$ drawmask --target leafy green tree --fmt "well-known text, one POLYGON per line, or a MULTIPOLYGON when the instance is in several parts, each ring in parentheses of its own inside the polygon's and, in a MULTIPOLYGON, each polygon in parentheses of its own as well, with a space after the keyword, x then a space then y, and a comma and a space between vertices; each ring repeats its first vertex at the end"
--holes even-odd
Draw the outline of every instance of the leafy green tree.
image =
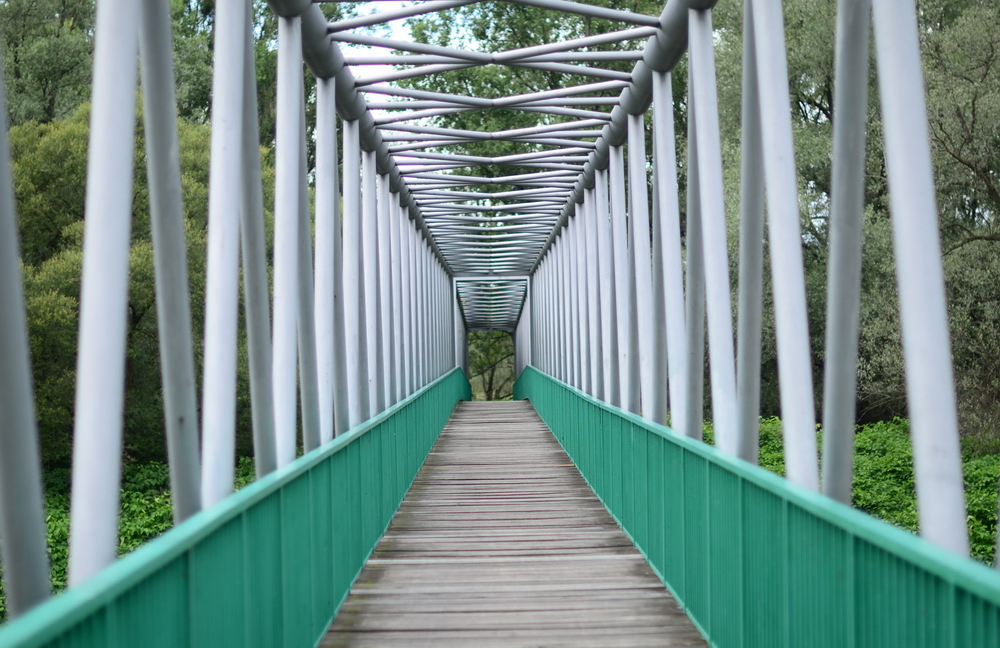
POLYGON ((71 113, 89 94, 94 8, 92 0, 9 0, 0 5, 0 30, 10 123, 18 124, 31 120, 47 122, 71 113))
MULTIPOLYGON (((84 195, 89 109, 86 103, 69 117, 44 124, 29 122, 10 129, 14 179, 24 248, 25 290, 43 459, 47 465, 68 465, 71 456, 80 280, 84 223, 84 195)), ((138 460, 163 459, 165 453, 164 428, 145 155, 145 142, 141 134, 141 109, 137 117, 130 284, 127 319, 126 393, 124 419, 125 456, 138 460)), ((207 218, 209 126, 180 121, 179 134, 185 225, 187 235, 193 335, 199 360, 204 316, 205 253, 207 218)), ((245 348, 240 350, 241 363, 238 376, 241 404, 238 417, 238 447, 241 454, 251 455, 252 450, 245 348)), ((273 204, 273 169, 266 165, 263 170, 268 237, 272 229, 269 207, 273 204)))
POLYGON ((471 331, 469 335, 469 361, 470 379, 477 397, 481 396, 483 400, 508 400, 513 397, 514 367, 514 347, 512 335, 506 331, 471 331))

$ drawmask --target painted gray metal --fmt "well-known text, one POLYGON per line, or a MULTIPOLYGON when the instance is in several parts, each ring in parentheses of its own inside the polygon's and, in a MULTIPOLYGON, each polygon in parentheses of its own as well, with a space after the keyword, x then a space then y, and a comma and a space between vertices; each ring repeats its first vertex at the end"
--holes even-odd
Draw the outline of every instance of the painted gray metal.
MULTIPOLYGON (((755 462, 757 448, 765 189, 787 472, 792 482, 820 489, 797 192, 780 0, 745 1, 738 328, 734 347, 710 0, 669 0, 659 18, 561 0, 510 0, 527 5, 637 26, 497 53, 406 42, 350 30, 470 4, 475 0, 439 0, 330 24, 309 0, 273 0, 279 32, 273 271, 273 327, 269 303, 251 23, 248 5, 234 0, 216 3, 201 454, 195 391, 167 4, 98 0, 78 357, 69 580, 75 586, 115 560, 123 403, 137 55, 143 80, 156 287, 171 476, 177 522, 229 495, 233 484, 240 256, 245 297, 253 424, 258 477, 294 460, 299 419, 307 452, 378 413, 458 364, 468 369, 467 333, 474 330, 512 330, 518 371, 531 363, 602 400, 662 423, 668 419, 680 433, 701 438, 706 322, 709 334, 714 434, 720 450, 755 462), (493 98, 394 87, 386 82, 477 66, 498 65, 590 77, 593 82, 493 98), (670 72, 686 52, 689 56, 687 199, 682 247, 670 72), (539 125, 491 133, 445 128, 434 117, 492 107, 539 114, 539 125), (309 203, 302 62, 317 76, 315 222, 309 203), (523 152, 492 157, 453 152, 449 146, 487 141, 515 143, 523 152), (643 117, 653 105, 653 212, 649 215, 643 117), (337 42, 390 48, 412 54, 344 57, 337 42), (647 38, 641 51, 573 51, 647 38), (396 70, 355 77, 349 65, 400 65, 396 70), (602 62, 636 61, 631 73, 601 67, 602 62), (516 167, 506 175, 474 175, 482 167, 516 167), (337 148, 336 114, 343 120, 343 147, 337 148)), ((873 6, 890 195, 893 223, 920 521, 926 538, 959 554, 968 553, 946 314, 914 6, 910 0, 886 0, 873 6)), ((839 11, 824 422, 826 431, 823 493, 849 500, 856 372, 867 53, 868 3, 841 1, 839 11)), ((0 227, 7 228, 0 250, 0 401, 8 423, 0 432, 0 530, 10 608, 15 615, 47 596, 37 454, 23 316, 6 143, 0 136, 0 227)))
POLYGON ((26 313, 18 245, 18 225, 10 166, 6 163, 10 158, 7 136, 7 111, 4 89, 0 86, 0 369, 0 409, 4 418, 0 431, 0 557, 4 568, 4 585, 7 613, 13 619, 50 596, 48 558, 40 460, 26 313))

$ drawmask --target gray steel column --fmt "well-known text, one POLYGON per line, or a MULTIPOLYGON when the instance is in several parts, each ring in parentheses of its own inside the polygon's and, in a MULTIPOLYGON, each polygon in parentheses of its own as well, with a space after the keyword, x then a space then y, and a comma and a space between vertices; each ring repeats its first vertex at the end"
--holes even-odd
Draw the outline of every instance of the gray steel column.
POLYGON ((384 399, 381 362, 380 307, 378 276, 377 203, 376 164, 374 151, 362 151, 362 265, 365 301, 366 343, 366 354, 368 370, 368 417, 372 418, 384 409, 384 399))
POLYGON ((653 289, 651 271, 651 258, 644 125, 644 115, 628 115, 628 167, 630 220, 629 225, 636 295, 635 308, 638 335, 638 361, 640 373, 641 415, 648 420, 665 423, 665 392, 662 388, 664 376, 656 376, 657 359, 664 351, 655 334, 653 289))
MULTIPOLYGON (((562 380, 562 374, 561 359, 558 346, 553 344, 554 340, 551 334, 554 329, 553 318, 557 317, 557 310, 559 306, 557 285, 558 279, 558 250, 552 248, 548 254, 548 265, 543 286, 544 293, 540 293, 538 297, 539 312, 538 323, 538 339, 545 362, 541 367, 545 372, 562 380)), ((558 239, 553 245, 558 245, 558 239)))
POLYGON ((705 290, 704 255, 701 227, 700 185, 696 128, 696 113, 692 106, 691 75, 688 80, 688 121, 687 138, 688 160, 686 227, 686 282, 685 327, 686 367, 687 371, 683 420, 686 427, 677 429, 686 436, 700 441, 703 437, 704 400, 705 290))
POLYGON ((561 252, 558 237, 548 255, 548 268, 546 272, 545 293, 540 296, 540 309, 544 308, 544 317, 539 318, 539 339, 543 344, 547 360, 543 370, 565 382, 562 357, 559 346, 553 334, 558 325, 558 316, 561 304, 561 294, 559 287, 561 277, 559 273, 561 252))
MULTIPOLYGON (((300 297, 298 260, 300 239, 299 231, 301 216, 299 211, 301 162, 300 158, 302 79, 301 19, 278 17, 279 34, 277 112, 275 150, 274 268, 273 354, 272 387, 274 397, 277 464, 279 468, 296 459, 297 410, 297 329, 300 297)), ((216 461, 233 464, 233 452, 224 457, 219 457, 216 461)), ((231 488, 232 476, 228 480, 231 488)))
POLYGON ((395 390, 395 364, 392 301, 392 286, 393 258, 391 254, 390 214, 391 206, 388 175, 378 174, 377 179, 378 195, 377 218, 378 253, 380 262, 378 268, 381 345, 383 393, 384 397, 384 409, 396 403, 398 399, 395 390))
POLYGON ((454 346, 455 350, 455 366, 460 366, 461 350, 461 341, 462 335, 460 330, 461 326, 461 317, 460 306, 457 289, 457 282, 452 278, 452 285, 451 294, 453 314, 453 325, 452 329, 455 336, 454 346))
POLYGON ((687 429, 686 418, 687 362, 688 356, 685 314, 683 262, 681 251, 680 222, 671 74, 653 72, 654 143, 656 162, 656 184, 658 197, 660 246, 663 254, 663 273, 662 282, 664 314, 666 330, 666 348, 668 365, 671 427, 682 434, 687 429))
POLYGON ((663 283, 664 272, 661 225, 661 212, 660 195, 657 180, 657 163, 655 141, 656 137, 654 131, 652 153, 653 160, 651 173, 652 197, 652 229, 651 236, 652 258, 652 271, 651 276, 652 292, 653 333, 658 354, 653 358, 654 374, 657 378, 654 383, 662 409, 662 417, 661 424, 666 425, 668 409, 668 390, 667 379, 668 375, 666 350, 666 320, 665 299, 663 283))
POLYGON ((969 553, 953 377, 937 217, 915 8, 912 0, 882 0, 872 4, 891 208, 894 215, 893 236, 900 301, 901 320, 920 530, 925 539, 965 556, 969 553))
POLYGON ((343 296, 348 406, 348 422, 350 430, 368 418, 368 380, 365 332, 364 278, 361 267, 362 234, 361 229, 361 185, 359 121, 343 120, 343 248, 343 296))
POLYGON ((584 361, 584 352, 583 331, 580 314, 582 307, 580 297, 579 282, 581 265, 579 261, 580 251, 574 217, 566 227, 567 269, 569 281, 569 326, 571 334, 571 346, 569 350, 573 364, 571 385, 584 392, 584 377, 583 372, 586 365, 584 361))
POLYGON ((775 308, 775 323, 783 432, 787 475, 790 481, 812 490, 819 490, 814 402, 802 253, 802 246, 792 134, 781 0, 754 0, 752 4, 760 107, 768 217, 769 247, 775 308))
POLYGON ((406 396, 404 380, 404 358, 402 298, 402 276, 401 261, 402 257, 399 228, 401 223, 405 221, 399 201, 399 193, 393 193, 391 199, 391 204, 388 223, 390 242, 390 258, 392 309, 392 337, 391 342, 394 352, 393 374, 394 378, 394 403, 403 400, 406 396))
POLYGON ((417 257, 419 250, 417 246, 418 232, 413 228, 407 228, 409 235, 410 293, 411 309, 411 326, 410 331, 411 341, 412 377, 412 392, 418 391, 422 385, 420 381, 422 361, 420 355, 421 348, 420 341, 420 324, 421 316, 420 311, 419 288, 418 261, 417 257))
POLYGON ((249 373, 256 478, 260 478, 276 469, 273 392, 271 386, 272 366, 270 296, 264 221, 264 213, 261 174, 254 43, 252 35, 253 26, 250 12, 246 10, 244 22, 242 151, 242 197, 240 213, 240 233, 249 373))
POLYGON ((593 366, 590 362, 590 315, 589 294, 587 290, 587 265, 588 261, 586 240, 584 236, 586 232, 586 226, 583 205, 578 203, 576 207, 576 215, 573 219, 571 227, 573 234, 573 247, 575 248, 576 266, 574 270, 576 278, 577 302, 576 316, 580 330, 580 390, 594 396, 594 383, 593 366))
POLYGON ((69 586, 79 585, 116 560, 120 477, 131 215, 137 43, 139 4, 126 1, 102 0, 97 5, 92 103, 84 229, 84 250, 80 299, 80 331, 78 344, 73 459, 73 485, 69 547, 69 586))
POLYGON ((530 365, 533 361, 533 343, 534 337, 531 323, 533 319, 534 306, 533 299, 534 290, 532 278, 529 276, 525 282, 526 293, 525 296, 525 307, 527 310, 527 316, 528 326, 526 330, 526 359, 525 366, 530 365))
POLYGON ((337 155, 335 78, 317 78, 315 201, 316 265, 315 299, 318 370, 318 389, 320 396, 320 442, 325 443, 348 429, 342 308, 341 280, 340 199, 337 177, 337 155))
POLYGON ((589 350, 590 360, 590 375, 593 397, 602 400, 606 400, 603 384, 603 374, 602 364, 603 356, 600 321, 600 287, 598 283, 598 262, 596 208, 596 189, 586 190, 583 206, 583 235, 586 245, 586 275, 590 346, 589 350))
POLYGON ((556 356, 549 344, 547 323, 552 305, 553 270, 555 261, 554 250, 550 248, 544 260, 544 271, 540 268, 536 271, 533 279, 535 283, 533 317, 533 336, 535 367, 551 375, 556 376, 556 356))
POLYGON ((412 277, 410 259, 411 252, 410 233, 410 226, 406 211, 403 209, 396 227, 400 242, 400 286, 402 334, 401 341, 404 366, 403 371, 403 396, 407 397, 414 392, 413 372, 414 364, 412 337, 413 324, 412 289, 412 277))
POLYGON ((564 288, 565 284, 563 270, 562 234, 560 234, 553 244, 553 252, 547 301, 548 312, 543 333, 546 337, 546 344, 550 351, 551 361, 550 370, 554 376, 567 383, 566 355, 564 351, 568 336, 568 332, 562 324, 562 316, 564 312, 564 288))
POLYGON ((577 331, 578 379, 578 389, 586 393, 591 394, 589 379, 590 369, 587 319, 588 315, 585 283, 586 277, 586 252, 582 234, 584 229, 581 225, 583 208, 581 203, 574 205, 574 215, 570 221, 567 230, 569 234, 572 248, 573 264, 571 268, 575 303, 573 314, 575 324, 577 331))
POLYGON ((637 385, 633 386, 632 332, 633 312, 631 278, 626 220, 624 161, 624 153, 621 146, 611 146, 609 150, 609 170, 612 241, 615 283, 615 297, 616 305, 619 388, 620 407, 631 412, 636 400, 633 390, 637 385))
POLYGON ((561 347, 561 351, 564 375, 563 381, 569 384, 573 384, 576 376, 574 369, 577 356, 575 351, 574 330, 572 317, 573 309, 571 271, 571 254, 572 248, 568 231, 564 226, 558 240, 561 248, 560 263, 560 270, 561 278, 559 284, 559 289, 561 293, 558 328, 552 332, 561 347))
MULTIPOLYGON (((158 330, 169 468, 174 523, 180 523, 201 509, 197 405, 191 324, 191 315, 182 199, 176 104, 172 59, 170 7, 166 0, 152 0, 141 5, 142 20, 139 35, 151 224, 153 242, 158 330)), ((7 164, 4 156, 0 164, 7 164)))
MULTIPOLYGON (((741 178, 740 215, 737 367, 737 456, 753 464, 758 464, 760 395, 761 340, 762 334, 764 198, 763 158, 753 22, 753 14, 750 0, 744 0, 744 26, 742 95, 741 178)), ((867 72, 863 70, 861 76, 867 87, 867 72)), ((859 171, 863 174, 863 159, 859 171)), ((864 43, 867 49, 867 30, 864 43)))
POLYGON ((737 453, 735 352, 734 348, 731 297, 721 158, 711 16, 711 10, 700 11, 690 10, 689 17, 690 74, 692 81, 693 111, 696 116, 696 152, 698 161, 699 193, 705 276, 707 321, 710 352, 709 359, 715 446, 731 456, 737 453))
POLYGON ((417 342, 415 347, 418 362, 417 387, 419 389, 426 385, 427 369, 427 349, 426 330, 427 314, 425 258, 426 254, 421 233, 414 231, 415 249, 415 279, 417 308, 416 309, 417 317, 416 338, 417 342))
POLYGON ((0 409, 4 419, 0 429, 0 527, 0 564, 4 566, 3 580, 8 616, 13 619, 50 597, 45 515, 32 376, 29 353, 29 342, 18 245, 18 229, 7 135, 7 110, 3 86, 0 82, 0 409))
POLYGON ((300 160, 298 208, 299 215, 297 257, 298 283, 298 313, 297 322, 299 385, 303 446, 306 453, 319 447, 321 443, 316 342, 315 323, 312 244, 308 184, 308 167, 306 154, 304 100, 300 97, 300 160))
POLYGON ((833 163, 831 185, 830 239, 824 375, 822 493, 847 505, 851 502, 853 476, 853 453, 855 424, 865 176, 865 154, 868 89, 869 35, 871 0, 839 0, 837 10, 837 25, 833 143, 833 163))
POLYGON ((600 277, 600 300, 602 347, 603 380, 605 400, 611 405, 620 406, 620 380, 618 374, 617 318, 615 300, 614 262, 613 258, 612 235, 608 199, 608 170, 597 170, 596 175, 596 236, 598 244, 598 266, 600 277))

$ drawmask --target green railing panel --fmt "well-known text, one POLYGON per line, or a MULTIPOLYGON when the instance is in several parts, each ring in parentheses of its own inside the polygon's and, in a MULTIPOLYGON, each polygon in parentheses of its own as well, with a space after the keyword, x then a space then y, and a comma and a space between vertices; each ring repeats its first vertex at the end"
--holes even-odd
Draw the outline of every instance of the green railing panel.
POLYGON ((928 648, 1000 647, 1000 574, 984 565, 946 552, 915 536, 820 495, 795 486, 773 474, 599 401, 528 366, 515 384, 514 396, 531 402, 602 501, 712 643, 719 648, 879 647, 928 648))
POLYGON ((46 603, 0 628, 0 648, 17 648, 252 647, 311 648, 317 644, 390 520, 459 399, 471 400, 470 385, 461 370, 457 368, 382 414, 245 488, 213 508, 199 514, 115 563, 86 583, 46 603))

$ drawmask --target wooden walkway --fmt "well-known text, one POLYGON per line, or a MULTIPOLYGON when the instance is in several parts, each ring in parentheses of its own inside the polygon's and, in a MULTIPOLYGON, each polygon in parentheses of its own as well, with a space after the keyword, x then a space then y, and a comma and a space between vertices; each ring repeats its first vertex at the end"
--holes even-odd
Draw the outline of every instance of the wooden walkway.
POLYGON ((322 646, 494 647, 615 646, 707 646, 706 642, 587 485, 551 433, 528 402, 460 403, 323 641, 322 646))

